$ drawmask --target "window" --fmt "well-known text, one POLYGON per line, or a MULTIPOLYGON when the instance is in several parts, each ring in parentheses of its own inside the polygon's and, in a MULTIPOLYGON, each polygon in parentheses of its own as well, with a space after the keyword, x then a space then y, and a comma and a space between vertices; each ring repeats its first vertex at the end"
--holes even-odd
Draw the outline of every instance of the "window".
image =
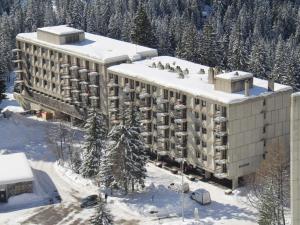
POLYGON ((200 145, 201 143, 201 142, 200 138, 197 138, 196 141, 196 145, 200 145))
POLYGON ((170 91, 169 95, 171 96, 169 97, 173 97, 174 95, 173 91, 170 91))
POLYGON ((263 129, 263 133, 266 133, 266 126, 264 126, 263 129))
POLYGON ((198 118, 200 117, 198 112, 195 112, 195 118, 199 119, 198 118))
POLYGON ((175 143, 171 143, 171 149, 175 149, 175 143))
POLYGON ((171 136, 175 136, 175 131, 173 130, 171 130, 171 136))
POLYGON ((207 133, 207 129, 206 128, 202 128, 202 134, 206 134, 207 133))
POLYGON ((202 141, 202 147, 207 147, 207 143, 204 141, 202 141))
POLYGON ((201 103, 202 107, 206 107, 206 101, 203 101, 202 99, 201 103))
POLYGON ((195 99, 194 101, 195 105, 199 105, 200 104, 200 100, 199 99, 195 99))
POLYGON ((164 99, 168 99, 168 90, 164 90, 164 99))
POLYGON ((202 114, 202 116, 201 117, 204 122, 206 119, 206 114, 202 114))
POLYGON ((196 157, 199 158, 200 158, 200 154, 197 150, 196 152, 196 157))
POLYGON ((55 83, 52 83, 52 89, 55 89, 56 87, 55 83))
POLYGON ((202 159, 203 161, 207 161, 207 155, 203 154, 202 155, 202 159))

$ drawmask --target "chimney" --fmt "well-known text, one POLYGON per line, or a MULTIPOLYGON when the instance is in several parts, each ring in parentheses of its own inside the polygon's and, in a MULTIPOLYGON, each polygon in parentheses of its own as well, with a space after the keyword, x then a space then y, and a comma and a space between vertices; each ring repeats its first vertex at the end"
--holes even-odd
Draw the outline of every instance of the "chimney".
POLYGON ((214 69, 211 67, 209 67, 208 72, 208 83, 210 84, 214 84, 215 82, 214 69))
POLYGON ((274 80, 272 79, 268 79, 268 91, 274 91, 274 80))
POLYGON ((250 95, 249 90, 250 92, 249 88, 250 90, 249 80, 245 80, 244 86, 245 84, 245 91, 244 89, 245 93, 245 96, 249 96, 250 95))

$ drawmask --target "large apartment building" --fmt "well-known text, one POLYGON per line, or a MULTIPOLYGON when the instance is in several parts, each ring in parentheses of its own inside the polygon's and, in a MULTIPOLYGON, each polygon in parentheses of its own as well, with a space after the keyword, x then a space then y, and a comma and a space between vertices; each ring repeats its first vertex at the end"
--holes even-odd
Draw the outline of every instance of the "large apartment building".
POLYGON ((16 96, 25 107, 63 113, 83 120, 88 108, 92 107, 97 108, 107 115, 111 126, 120 122, 120 113, 123 107, 138 106, 141 115, 142 133, 147 148, 154 153, 179 161, 184 159, 186 165, 202 169, 206 175, 232 180, 235 188, 238 183, 238 178, 254 172, 267 152, 269 146, 280 144, 288 149, 289 143, 289 120, 291 87, 256 78, 250 73, 239 71, 227 72, 167 56, 158 56, 155 50, 91 34, 64 26, 37 29, 37 33, 18 34, 17 39, 17 49, 14 49, 17 78, 16 84, 19 90, 16 96))

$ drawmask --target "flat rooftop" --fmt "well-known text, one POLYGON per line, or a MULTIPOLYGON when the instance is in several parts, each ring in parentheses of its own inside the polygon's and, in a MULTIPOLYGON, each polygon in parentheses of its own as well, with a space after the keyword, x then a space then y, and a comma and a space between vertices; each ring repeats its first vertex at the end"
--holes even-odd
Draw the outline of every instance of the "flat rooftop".
MULTIPOLYGON (((67 54, 75 55, 81 58, 86 58, 90 60, 97 61, 104 63, 112 63, 116 62, 129 60, 133 61, 143 59, 141 58, 153 57, 157 56, 157 50, 150 48, 137 45, 130 43, 117 40, 102 36, 89 33, 85 33, 85 39, 81 41, 69 44, 56 45, 45 41, 39 40, 37 37, 37 32, 31 33, 22 33, 17 35, 17 40, 21 40, 42 45, 51 49, 63 52, 67 54)), ((58 35, 62 35, 74 33, 75 31, 82 32, 82 31, 62 25, 62 26, 47 27, 43 28, 39 28, 40 30, 58 35)))
MULTIPOLYGON (((208 71, 209 67, 172 57, 166 56, 153 57, 155 58, 135 62, 131 64, 122 64, 109 67, 108 71, 115 73, 123 74, 130 78, 133 78, 141 80, 168 88, 178 90, 196 96, 211 99, 227 104, 243 101, 247 99, 270 93, 268 90, 268 81, 256 78, 253 81, 253 88, 250 89, 250 96, 245 96, 243 91, 235 93, 228 93, 214 90, 214 84, 208 84, 208 71), (184 79, 180 79, 178 73, 169 71, 168 69, 153 68, 153 64, 155 63, 157 68, 159 61, 165 68, 168 63, 171 67, 176 68, 178 65, 184 72, 187 68, 188 72, 184 79)), ((233 72, 221 74, 216 76, 225 79, 237 79, 235 73, 238 72, 240 77, 252 77, 251 73, 239 71, 233 71, 233 72)), ((290 90, 293 89, 288 86, 279 84, 274 84, 275 92, 290 90)))
POLYGON ((33 181, 34 177, 30 166, 24 153, 16 153, 14 154, 0 155, 0 185, 14 184, 15 183, 33 181))
POLYGON ((59 35, 65 35, 77 33, 81 33, 84 31, 80 30, 64 25, 60 25, 58 26, 54 26, 48 27, 38 28, 38 30, 54 34, 59 35))

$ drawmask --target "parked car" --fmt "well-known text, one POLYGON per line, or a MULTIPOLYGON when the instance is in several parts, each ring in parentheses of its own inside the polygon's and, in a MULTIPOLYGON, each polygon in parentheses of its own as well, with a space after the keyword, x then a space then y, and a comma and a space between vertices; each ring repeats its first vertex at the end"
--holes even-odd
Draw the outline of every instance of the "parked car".
POLYGON ((56 189, 54 192, 54 197, 57 201, 61 202, 62 200, 61 196, 60 195, 56 189))
POLYGON ((82 208, 86 208, 91 207, 97 205, 98 201, 98 195, 89 195, 91 196, 87 196, 87 197, 82 199, 81 202, 80 207, 82 208))
POLYGON ((200 190, 197 190, 191 193, 191 199, 192 199, 199 203, 203 205, 209 204, 211 203, 211 199, 210 194, 209 192, 203 189, 198 189, 200 190))
MULTIPOLYGON (((178 192, 182 192, 182 185, 180 184, 172 183, 168 186, 168 190, 169 188, 170 190, 178 192)), ((189 192, 189 184, 187 183, 183 183, 183 192, 185 193, 189 192)))
POLYGON ((195 181, 195 177, 196 179, 195 175, 190 174, 186 177, 190 180, 193 181, 195 181))

